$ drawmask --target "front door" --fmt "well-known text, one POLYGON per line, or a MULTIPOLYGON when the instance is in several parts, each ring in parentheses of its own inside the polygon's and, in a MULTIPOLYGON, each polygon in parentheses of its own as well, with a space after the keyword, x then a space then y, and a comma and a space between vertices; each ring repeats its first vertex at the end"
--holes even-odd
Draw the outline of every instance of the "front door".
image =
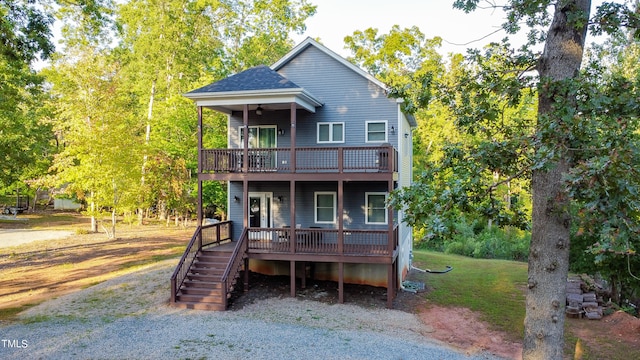
MULTIPOLYGON (((262 192, 249 192, 249 207, 248 211, 249 223, 249 227, 254 228, 269 228, 273 227, 272 212, 272 193, 262 192)), ((250 232, 250 238, 253 240, 268 239, 270 232, 268 231, 262 231, 260 232, 250 232)))

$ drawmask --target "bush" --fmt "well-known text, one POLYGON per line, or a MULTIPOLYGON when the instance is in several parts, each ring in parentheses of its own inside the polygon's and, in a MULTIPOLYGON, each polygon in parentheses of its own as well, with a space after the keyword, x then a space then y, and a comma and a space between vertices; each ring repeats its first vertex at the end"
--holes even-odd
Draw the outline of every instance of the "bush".
POLYGON ((477 258, 514 260, 517 261, 527 261, 530 241, 530 232, 508 227, 503 229, 496 227, 485 227, 483 222, 475 221, 470 222, 462 217, 457 223, 452 226, 453 230, 450 238, 443 238, 435 239, 429 238, 419 242, 420 247, 431 250, 477 258))

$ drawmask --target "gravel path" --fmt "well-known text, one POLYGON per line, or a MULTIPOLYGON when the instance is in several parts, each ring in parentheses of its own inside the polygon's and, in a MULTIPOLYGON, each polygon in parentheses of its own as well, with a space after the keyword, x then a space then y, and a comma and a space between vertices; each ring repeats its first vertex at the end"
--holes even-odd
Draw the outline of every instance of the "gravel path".
POLYGON ((175 309, 166 304, 169 291, 168 281, 175 262, 171 260, 146 267, 135 272, 42 304, 23 313, 19 321, 0 325, 0 359, 194 359, 481 359, 498 359, 484 353, 465 355, 428 337, 432 329, 418 320, 414 315, 395 310, 367 309, 347 304, 330 304, 290 298, 272 298, 251 304, 238 311, 215 312, 175 309))
POLYGON ((64 238, 73 235, 74 231, 64 230, 41 230, 19 229, 0 229, 0 247, 8 247, 20 245, 39 240, 52 240, 64 238))

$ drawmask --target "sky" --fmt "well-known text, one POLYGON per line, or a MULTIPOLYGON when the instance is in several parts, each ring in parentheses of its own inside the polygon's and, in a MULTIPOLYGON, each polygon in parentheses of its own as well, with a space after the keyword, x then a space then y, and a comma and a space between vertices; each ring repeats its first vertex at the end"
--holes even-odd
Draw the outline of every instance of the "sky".
MULTIPOLYGON (((386 34, 396 23, 401 29, 417 26, 428 39, 439 35, 443 40, 440 53, 445 55, 451 52, 466 54, 466 48, 479 48, 493 41, 497 42, 508 35, 499 27, 504 21, 504 14, 502 10, 480 9, 468 14, 452 8, 453 0, 309 0, 317 6, 316 14, 306 21, 307 29, 302 35, 294 34, 293 38, 296 43, 303 41, 307 36, 318 40, 330 49, 345 57, 351 55, 344 47, 344 37, 358 30, 364 30, 370 27, 377 28, 379 34, 386 34)), ((511 45, 519 45, 525 41, 510 37, 511 45)), ((603 1, 593 0, 591 6, 595 6, 603 1)))
POLYGON ((370 27, 377 28, 379 34, 387 33, 395 23, 402 29, 417 26, 428 39, 437 36, 444 38, 440 53, 445 54, 451 52, 464 53, 468 47, 480 47, 492 41, 498 41, 506 36, 505 31, 499 30, 504 18, 502 11, 496 10, 478 10, 469 14, 451 7, 454 0, 311 0, 317 7, 316 14, 307 20, 307 29, 304 34, 292 36, 297 44, 307 37, 317 38, 327 47, 343 56, 348 56, 349 52, 344 49, 344 37, 358 30, 364 30, 370 27), (484 38, 498 29, 498 33, 484 38))

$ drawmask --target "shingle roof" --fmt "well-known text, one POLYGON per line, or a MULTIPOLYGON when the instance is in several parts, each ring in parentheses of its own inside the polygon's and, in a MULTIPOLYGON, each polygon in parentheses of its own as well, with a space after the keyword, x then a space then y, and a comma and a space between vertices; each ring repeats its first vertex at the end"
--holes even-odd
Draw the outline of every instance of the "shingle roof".
POLYGON ((245 91, 274 90, 272 89, 297 89, 301 87, 279 74, 267 66, 263 65, 255 67, 246 70, 221 80, 191 91, 187 94, 196 93, 213 93, 222 92, 245 91))

